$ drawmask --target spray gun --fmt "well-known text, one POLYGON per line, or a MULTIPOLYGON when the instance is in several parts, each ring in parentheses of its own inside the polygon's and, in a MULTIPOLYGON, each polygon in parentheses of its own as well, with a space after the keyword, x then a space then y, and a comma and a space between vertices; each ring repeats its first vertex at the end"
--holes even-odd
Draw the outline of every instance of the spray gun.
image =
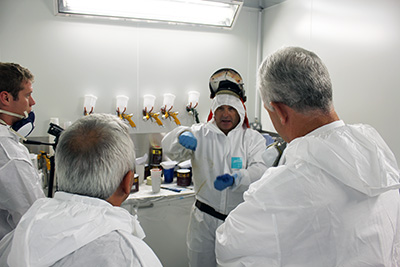
POLYGON ((84 100, 84 113, 82 113, 86 116, 89 115, 93 113, 94 109, 97 99, 97 97, 93 95, 89 94, 90 95, 85 95, 84 100))
POLYGON ((200 121, 198 117, 199 113, 197 112, 196 108, 198 105, 198 104, 200 93, 196 91, 192 91, 188 92, 188 104, 186 105, 186 109, 189 114, 193 115, 193 119, 194 118, 196 123, 200 123, 200 121))
POLYGON ((187 112, 192 115, 193 115, 193 117, 196 123, 200 123, 198 116, 199 114, 196 109, 195 109, 197 105, 196 103, 196 106, 192 107, 189 106, 191 105, 187 105, 186 108, 187 112))
POLYGON ((161 111, 163 115, 162 116, 163 119, 167 119, 167 118, 171 119, 171 116, 174 120, 174 121, 177 125, 181 125, 181 124, 178 118, 177 119, 178 112, 173 112, 171 111, 172 107, 167 111, 165 107, 164 107, 160 109, 162 110, 161 111))
POLYGON ((160 126, 164 126, 159 118, 158 119, 159 113, 154 113, 152 112, 154 108, 155 98, 155 96, 151 95, 144 95, 143 114, 143 120, 146 121, 151 120, 151 121, 155 120, 155 122, 160 126))
POLYGON ((177 125, 181 125, 181 124, 177 117, 178 113, 179 112, 173 112, 172 110, 176 96, 172 94, 168 93, 164 93, 163 105, 161 108, 162 118, 165 119, 169 118, 171 121, 171 116, 174 120, 174 121, 177 125))
POLYGON ((133 117, 133 114, 129 114, 129 115, 123 113, 122 116, 124 119, 128 121, 131 127, 135 128, 136 126, 136 125, 131 118, 133 117))
POLYGON ((125 114, 126 111, 129 98, 126 96, 122 95, 118 95, 116 98, 116 103, 117 103, 116 107, 116 111, 118 116, 121 120, 127 120, 132 128, 136 128, 136 126, 132 119, 131 119, 133 116, 133 114, 125 114), (122 109, 122 113, 121 111, 122 109))
POLYGON ((146 121, 150 119, 151 121, 155 120, 155 121, 159 126, 163 126, 163 124, 159 118, 158 119, 159 113, 152 113, 153 108, 148 112, 147 113, 147 109, 146 107, 143 111, 143 120, 146 121))
POLYGON ((132 128, 136 128, 136 124, 134 123, 132 119, 133 115, 134 114, 125 114, 126 108, 125 108, 123 112, 120 112, 119 108, 117 108, 117 113, 118 117, 122 120, 127 120, 129 124, 132 128))

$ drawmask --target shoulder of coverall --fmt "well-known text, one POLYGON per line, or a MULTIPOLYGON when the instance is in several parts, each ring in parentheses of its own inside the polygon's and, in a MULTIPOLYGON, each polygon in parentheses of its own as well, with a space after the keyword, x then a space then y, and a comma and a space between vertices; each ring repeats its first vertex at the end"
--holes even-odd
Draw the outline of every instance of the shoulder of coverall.
POLYGON ((0 124, 0 137, 3 138, 10 138, 14 141, 18 143, 19 143, 19 138, 16 134, 9 130, 9 126, 7 126, 0 124))

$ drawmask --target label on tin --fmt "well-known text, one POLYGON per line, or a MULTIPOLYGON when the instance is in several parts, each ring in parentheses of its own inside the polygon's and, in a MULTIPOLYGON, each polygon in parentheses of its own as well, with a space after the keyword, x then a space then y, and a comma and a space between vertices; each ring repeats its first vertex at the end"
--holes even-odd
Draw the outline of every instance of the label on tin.
POLYGON ((242 169, 242 158, 240 157, 232 157, 231 160, 231 168, 234 169, 242 169))
POLYGON ((181 169, 177 171, 177 185, 180 186, 189 186, 191 184, 191 180, 190 171, 189 169, 181 169))
POLYGON ((151 150, 151 156, 150 163, 153 164, 160 164, 162 160, 162 149, 159 147, 152 147, 151 150))

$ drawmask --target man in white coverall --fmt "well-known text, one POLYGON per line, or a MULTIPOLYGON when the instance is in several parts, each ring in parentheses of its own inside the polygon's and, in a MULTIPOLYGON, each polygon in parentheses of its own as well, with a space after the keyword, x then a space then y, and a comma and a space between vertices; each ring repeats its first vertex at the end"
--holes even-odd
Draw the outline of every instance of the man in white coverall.
POLYGON ((119 206, 129 195, 134 179, 134 170, 135 160, 134 145, 128 133, 128 128, 118 117, 107 114, 92 114, 78 120, 65 131, 61 133, 55 156, 55 164, 59 191, 55 193, 54 198, 45 198, 37 200, 22 218, 15 230, 4 237, 0 244, 0 266, 148 266, 162 266, 154 252, 141 240, 146 236, 136 218, 127 211, 119 206))
POLYGON ((349 125, 340 120, 333 107, 331 82, 327 68, 315 53, 296 47, 286 47, 267 57, 259 69, 258 85, 265 107, 275 128, 288 144, 277 167, 269 168, 260 180, 252 184, 244 196, 244 202, 231 212, 223 225, 217 229, 216 251, 218 263, 222 266, 305 266, 309 267, 334 266, 348 267, 367 266, 384 266, 389 267, 400 266, 400 221, 399 170, 394 155, 379 134, 370 126, 361 124, 349 125))
POLYGON ((21 135, 18 131, 25 126, 32 128, 32 118, 25 115, 29 113, 33 115, 32 108, 35 102, 32 96, 33 90, 32 85, 34 77, 29 70, 15 63, 4 63, 0 62, 0 240, 8 233, 14 229, 22 216, 37 199, 45 197, 40 181, 39 175, 37 170, 33 165, 27 148, 19 142, 21 135))
POLYGON ((266 149, 266 140, 261 134, 254 130, 248 128, 244 103, 245 99, 242 80, 239 74, 231 69, 222 69, 211 75, 210 86, 212 102, 210 115, 207 123, 196 124, 189 127, 178 127, 166 135, 162 141, 163 152, 173 160, 180 161, 191 159, 194 188, 196 195, 196 202, 192 210, 187 237, 188 254, 190 266, 197 266, 206 267, 216 266, 215 251, 215 232, 217 228, 223 221, 227 214, 243 201, 243 192, 248 189, 249 184, 259 179, 266 170, 266 166, 263 161, 262 154, 266 149))

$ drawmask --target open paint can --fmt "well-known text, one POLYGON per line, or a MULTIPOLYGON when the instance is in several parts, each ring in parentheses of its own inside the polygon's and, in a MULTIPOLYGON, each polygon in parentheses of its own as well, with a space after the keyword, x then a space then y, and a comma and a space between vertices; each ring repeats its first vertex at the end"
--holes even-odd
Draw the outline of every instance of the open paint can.
POLYGON ((189 186, 191 183, 191 174, 189 169, 181 169, 177 170, 177 185, 180 186, 189 186))

